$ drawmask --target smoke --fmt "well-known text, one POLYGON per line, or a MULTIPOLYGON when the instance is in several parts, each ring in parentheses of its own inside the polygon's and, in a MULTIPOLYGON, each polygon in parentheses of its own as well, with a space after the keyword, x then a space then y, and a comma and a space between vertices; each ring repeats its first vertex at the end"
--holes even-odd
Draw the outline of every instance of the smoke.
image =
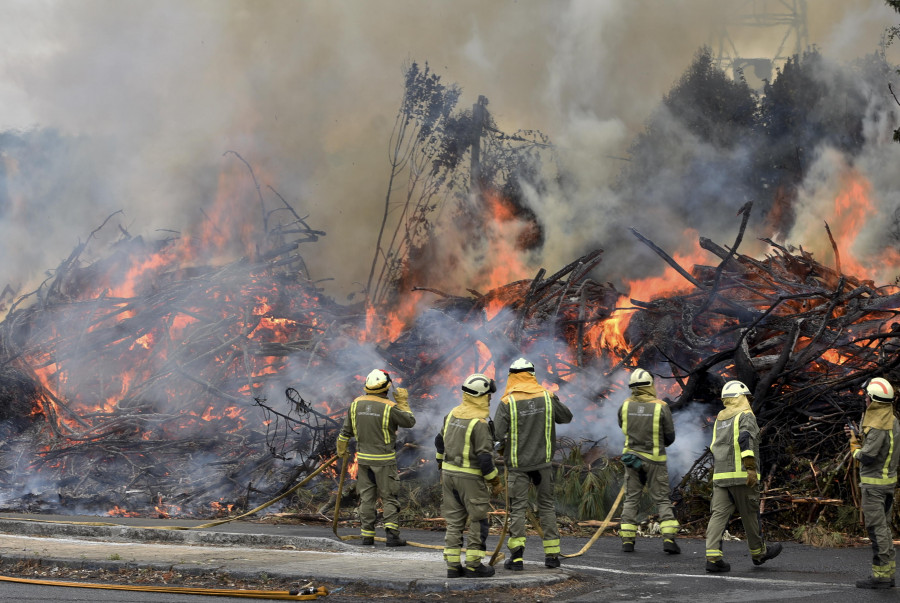
MULTIPOLYGON (((689 250, 688 227, 719 242, 730 243, 739 227, 734 211, 746 201, 734 184, 748 157, 743 147, 723 158, 682 129, 677 134, 700 162, 692 167, 696 186, 685 190, 679 174, 648 174, 641 200, 623 202, 614 187, 632 141, 703 45, 712 43, 722 21, 746 3, 742 0, 477 1, 361 3, 350 0, 208 0, 125 3, 114 0, 51 1, 5 0, 0 31, 6 49, 0 61, 0 253, 0 289, 8 283, 24 294, 38 283, 111 214, 122 210, 98 236, 98 245, 126 232, 155 239, 161 229, 188 233, 209 221, 205 208, 227 196, 231 221, 258 220, 256 192, 237 151, 252 167, 266 196, 271 185, 326 237, 301 249, 314 279, 334 278, 323 285, 336 297, 358 292, 368 275, 388 184, 388 144, 403 91, 403 66, 412 60, 427 64, 446 82, 462 86, 461 107, 471 106, 481 94, 489 97, 492 116, 502 130, 535 129, 549 136, 565 174, 564 185, 525 190, 525 200, 545 229, 543 248, 519 259, 529 277, 541 266, 552 272, 592 248, 605 248, 601 279, 617 283, 663 270, 663 263, 627 231, 633 226, 671 253, 689 250)), ((896 107, 884 102, 885 89, 865 89, 868 104, 863 150, 851 159, 829 148, 805 150, 813 165, 799 192, 795 227, 784 240, 826 254, 830 248, 821 220, 854 173, 866 180, 874 207, 854 249, 864 259, 878 253, 888 236, 891 213, 900 203, 899 145, 890 142, 896 107)), ((807 3, 809 36, 825 57, 843 62, 877 51, 883 29, 899 19, 881 0, 807 3)), ((592 410, 590 436, 615 450, 622 442, 615 417, 624 378, 596 373, 560 390, 560 397, 585 415, 579 401, 611 388, 610 402, 592 410)), ((670 475, 680 477, 706 444, 699 415, 679 412, 677 442, 670 452, 670 475)), ((347 400, 355 395, 353 378, 381 364, 379 350, 340 340, 346 351, 342 364, 347 400)), ((458 403, 458 384, 451 381, 414 431, 425 442, 445 413, 458 403)), ((275 400, 287 386, 321 387, 306 366, 292 366, 267 395, 275 400)), ((436 347, 459 336, 459 325, 429 318, 436 347)), ((531 352, 552 357, 559 342, 536 343, 531 352)), ((741 251, 752 254, 754 238, 774 233, 749 231, 741 251)), ((750 38, 747 52, 767 53, 763 39, 750 38)), ((451 248, 458 254, 468 233, 457 232, 451 248)), ((578 419, 559 434, 583 435, 578 419)), ((471 247, 490 259, 493 246, 471 247)), ((457 282, 459 294, 472 283, 457 282)))
MULTIPOLYGON (((334 293, 357 292, 367 273, 387 183, 386 146, 402 92, 402 67, 407 60, 426 61, 446 81, 463 87, 462 107, 482 94, 489 96, 494 118, 504 129, 537 128, 552 138, 576 188, 533 195, 530 202, 547 230, 545 252, 532 263, 551 267, 570 261, 589 244, 617 250, 608 267, 615 278, 629 270, 620 265, 639 244, 623 235, 623 226, 634 225, 671 242, 696 217, 689 207, 670 209, 664 216, 666 229, 652 216, 635 216, 609 191, 629 143, 701 45, 713 41, 719 23, 741 3, 710 0, 667 2, 457 2, 449 5, 408 0, 370 7, 351 2, 178 2, 173 0, 139 4, 97 0, 80 3, 6 1, 0 31, 8 49, 0 65, 0 129, 7 137, 0 153, 0 227, 4 256, 21 259, 3 266, 0 283, 31 284, 114 211, 125 210, 119 223, 132 234, 152 235, 159 229, 184 230, 203 219, 199 209, 218 196, 218 174, 233 167, 234 157, 222 157, 226 150, 235 150, 258 170, 262 186, 272 185, 328 236, 304 250, 316 278, 331 278, 334 293)), ((808 12, 810 39, 826 54, 847 58, 873 51, 894 14, 880 0, 857 0, 843 3, 812 3, 808 12)), ((706 224, 730 238, 729 217, 706 224)), ((879 191, 895 182, 876 182, 879 191)))

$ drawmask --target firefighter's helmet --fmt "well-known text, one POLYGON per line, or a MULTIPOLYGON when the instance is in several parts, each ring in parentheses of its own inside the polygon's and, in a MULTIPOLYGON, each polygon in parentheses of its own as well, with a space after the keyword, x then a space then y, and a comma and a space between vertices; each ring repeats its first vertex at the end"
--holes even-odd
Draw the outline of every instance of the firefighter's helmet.
POLYGON ((391 379, 388 373, 380 369, 374 369, 367 375, 365 383, 365 389, 367 393, 382 393, 387 391, 391 383, 391 379))
POLYGON ((479 397, 492 393, 496 393, 497 389, 495 381, 483 374, 477 373, 468 376, 463 383, 461 387, 463 392, 479 397))
POLYGON ((509 373, 529 372, 534 373, 535 369, 534 364, 523 357, 520 357, 511 364, 509 369, 509 373))
POLYGON ((721 394, 721 398, 729 398, 744 395, 750 397, 751 393, 747 386, 742 382, 737 380, 733 380, 726 383, 723 388, 721 394))
POLYGON ((654 381, 652 374, 641 368, 636 368, 631 374, 629 378, 629 387, 636 387, 653 385, 654 381))
POLYGON ((886 379, 878 377, 869 380, 865 385, 865 391, 873 401, 883 403, 892 403, 894 396, 894 390, 891 384, 886 379))

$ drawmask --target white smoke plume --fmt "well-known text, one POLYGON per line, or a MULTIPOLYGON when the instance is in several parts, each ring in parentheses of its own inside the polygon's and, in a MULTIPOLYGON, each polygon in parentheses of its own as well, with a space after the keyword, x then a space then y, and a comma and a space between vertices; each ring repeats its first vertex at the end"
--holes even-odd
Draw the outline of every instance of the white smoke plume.
MULTIPOLYGON (((236 150, 258 170, 262 184, 274 187, 328 236, 305 251, 316 278, 334 277, 334 293, 358 291, 367 273, 387 179, 386 146, 402 91, 402 67, 409 59, 427 63, 448 83, 458 83, 464 91, 460 106, 468 106, 482 93, 490 98, 494 118, 504 129, 539 128, 556 144, 562 160, 579 181, 574 194, 550 193, 530 199, 548 234, 545 249, 532 263, 552 267, 576 258, 588 243, 612 249, 608 270, 616 277, 634 270, 621 264, 641 245, 621 233, 622 226, 637 225, 653 239, 676 245, 684 225, 695 219, 690 208, 671 208, 661 217, 632 215, 609 190, 628 144, 703 44, 713 41, 719 23, 745 2, 719 0, 562 2, 423 2, 411 0, 365 5, 349 1, 217 1, 130 3, 102 0, 36 2, 4 0, 0 32, 7 48, 0 63, 0 132, 29 136, 28 151, 5 152, 0 190, 8 205, 0 222, 4 258, 0 282, 25 287, 53 267, 114 210, 125 210, 118 222, 132 234, 154 235, 159 228, 181 231, 201 220, 199 209, 219 194, 218 175, 236 167, 224 151, 236 150)), ((897 17, 879 0, 854 0, 840 3, 809 2, 808 34, 824 55, 847 59, 875 51, 883 29, 897 17)), ((877 198, 889 203, 897 180, 880 172, 870 175, 877 198)), ((721 216, 706 236, 732 238, 734 219, 721 216)))

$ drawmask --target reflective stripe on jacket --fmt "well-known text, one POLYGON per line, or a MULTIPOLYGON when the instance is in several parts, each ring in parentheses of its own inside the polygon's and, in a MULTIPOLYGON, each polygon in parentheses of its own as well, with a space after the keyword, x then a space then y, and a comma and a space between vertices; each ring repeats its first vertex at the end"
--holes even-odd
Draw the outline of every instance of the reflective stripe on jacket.
POLYGON ((436 440, 437 460, 442 461, 442 470, 453 473, 460 473, 491 480, 498 476, 498 472, 493 463, 493 440, 487 420, 482 418, 459 418, 450 413, 445 418, 443 427, 436 440))
POLYGON ((497 438, 505 442, 505 459, 510 469, 529 471, 549 466, 555 452, 556 436, 555 424, 569 423, 572 419, 572 412, 553 394, 545 390, 542 395, 521 399, 511 394, 504 397, 495 414, 494 423, 497 438))
POLYGON ((339 435, 339 439, 346 440, 357 438, 357 459, 360 464, 377 466, 390 464, 396 462, 396 432, 399 427, 413 427, 416 421, 413 413, 397 409, 396 404, 388 398, 367 394, 357 398, 352 402, 339 435))
POLYGON ((861 484, 873 485, 893 485, 897 483, 898 460, 900 456, 900 422, 895 416, 891 431, 868 427, 864 428, 862 436, 862 447, 853 453, 854 458, 860 461, 859 470, 861 484))
POLYGON ((634 453, 649 461, 664 463, 667 459, 665 448, 675 441, 674 421, 669 406, 660 400, 643 402, 628 398, 619 409, 618 418, 619 423, 625 437, 623 453, 634 453))
POLYGON ((736 415, 724 420, 717 419, 714 424, 712 441, 710 448, 714 458, 714 467, 713 480, 716 485, 727 486, 746 484, 748 473, 743 467, 742 458, 747 457, 758 457, 758 450, 759 430, 754 414, 750 411, 743 411, 736 415))

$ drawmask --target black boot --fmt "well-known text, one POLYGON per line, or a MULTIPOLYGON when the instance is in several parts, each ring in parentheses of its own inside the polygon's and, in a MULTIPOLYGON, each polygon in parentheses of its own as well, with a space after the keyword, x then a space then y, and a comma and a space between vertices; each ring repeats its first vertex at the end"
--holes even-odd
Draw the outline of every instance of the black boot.
POLYGON ((888 589, 894 586, 894 580, 886 578, 876 578, 870 575, 867 579, 856 581, 856 588, 873 589, 888 589))
POLYGON ((753 558, 752 560, 753 564, 757 566, 761 565, 767 561, 776 557, 781 553, 783 548, 780 543, 776 543, 771 545, 767 545, 766 552, 759 558, 753 558))
POLYGON ((386 547, 399 547, 406 546, 407 542, 400 538, 399 530, 387 529, 386 532, 386 547))
POLYGON ((523 562, 524 547, 518 547, 512 550, 509 558, 504 563, 504 568, 508 570, 517 571, 521 571, 524 569, 523 562))
POLYGON ((448 566, 447 573, 447 578, 459 578, 464 576, 464 570, 462 566, 448 566))
POLYGON ((729 572, 731 568, 730 564, 720 558, 714 561, 707 559, 706 564, 706 571, 709 573, 720 573, 729 572))
POLYGON ((663 549, 665 553, 672 554, 680 554, 681 550, 679 546, 674 539, 665 539, 663 549))
POLYGON ((634 552, 635 548, 635 543, 632 541, 623 541, 622 544, 622 552, 634 552))
POLYGON ((471 578, 486 577, 490 577, 495 574, 495 570, 492 566, 481 564, 477 566, 467 566, 465 570, 465 576, 471 578))
POLYGON ((560 567, 560 560, 558 555, 545 555, 545 566, 549 568, 556 568, 560 567))
POLYGON ((366 546, 370 546, 374 545, 375 542, 374 537, 372 537, 366 536, 368 537, 363 537, 361 541, 361 545, 366 546))

